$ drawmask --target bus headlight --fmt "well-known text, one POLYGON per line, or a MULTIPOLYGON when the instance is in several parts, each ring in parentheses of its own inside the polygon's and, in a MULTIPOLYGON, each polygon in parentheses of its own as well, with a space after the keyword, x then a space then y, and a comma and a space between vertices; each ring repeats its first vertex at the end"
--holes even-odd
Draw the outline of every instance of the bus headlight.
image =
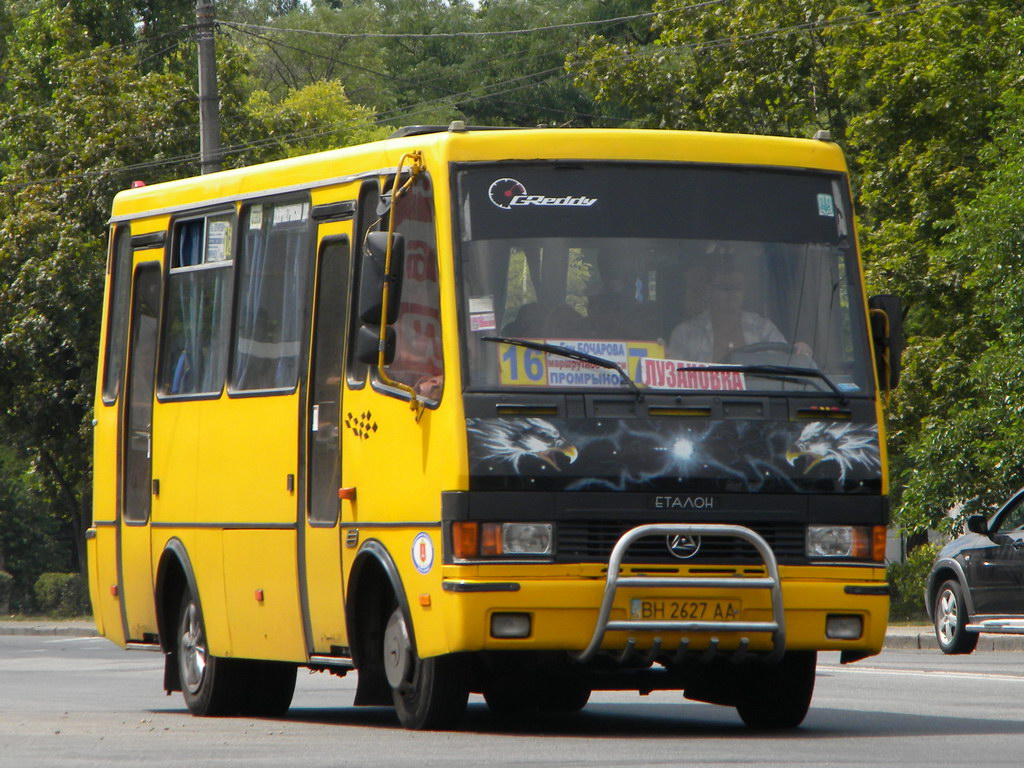
POLYGON ((452 523, 452 544, 455 558, 461 560, 506 556, 521 557, 548 557, 554 554, 554 525, 549 523, 482 523, 465 521, 452 523))
POLYGON ((806 546, 806 556, 813 558, 845 558, 884 561, 886 530, 884 526, 809 525, 807 529, 806 546))
POLYGON ((502 528, 502 537, 504 554, 537 555, 550 555, 553 551, 553 532, 551 524, 505 523, 502 528))

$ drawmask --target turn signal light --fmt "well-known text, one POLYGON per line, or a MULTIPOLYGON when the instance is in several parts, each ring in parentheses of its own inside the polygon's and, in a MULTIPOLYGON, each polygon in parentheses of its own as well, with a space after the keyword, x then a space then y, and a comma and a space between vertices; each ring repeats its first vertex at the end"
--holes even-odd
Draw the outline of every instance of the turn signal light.
POLYGON ((452 543, 454 556, 458 559, 472 559, 479 556, 479 525, 475 522, 454 522, 452 526, 452 543))

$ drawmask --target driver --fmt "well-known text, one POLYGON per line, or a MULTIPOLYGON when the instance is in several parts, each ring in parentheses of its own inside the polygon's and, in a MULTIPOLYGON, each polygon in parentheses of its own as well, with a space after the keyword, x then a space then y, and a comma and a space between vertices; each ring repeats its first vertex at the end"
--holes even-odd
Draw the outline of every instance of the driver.
MULTIPOLYGON (((743 309, 745 281, 742 271, 733 265, 728 265, 711 275, 707 299, 708 309, 676 326, 670 337, 666 353, 670 359, 704 362, 721 362, 732 352, 748 345, 766 342, 788 343, 784 336, 770 319, 743 309)), ((792 351, 798 355, 811 355, 811 348, 803 342, 796 342, 792 351)))

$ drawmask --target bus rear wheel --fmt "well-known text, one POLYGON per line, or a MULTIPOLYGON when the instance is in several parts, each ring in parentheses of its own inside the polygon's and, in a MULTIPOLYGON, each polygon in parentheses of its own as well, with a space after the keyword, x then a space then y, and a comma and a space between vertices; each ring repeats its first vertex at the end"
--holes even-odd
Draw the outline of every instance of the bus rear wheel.
POLYGON ((745 671, 742 685, 737 692, 736 710, 749 728, 775 730, 796 728, 802 723, 808 711, 814 690, 817 655, 815 651, 791 651, 785 653, 780 663, 752 666, 745 671))
POLYGON ((404 727, 416 730, 443 730, 455 727, 464 715, 468 699, 468 686, 462 659, 451 654, 424 659, 418 656, 411 640, 402 609, 396 606, 385 625, 383 655, 386 677, 391 687, 394 704, 399 720, 404 727))

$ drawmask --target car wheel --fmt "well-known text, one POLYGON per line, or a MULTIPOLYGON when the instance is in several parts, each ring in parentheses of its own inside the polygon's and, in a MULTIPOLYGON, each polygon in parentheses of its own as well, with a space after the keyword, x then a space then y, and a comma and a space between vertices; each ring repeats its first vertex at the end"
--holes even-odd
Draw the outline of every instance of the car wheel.
POLYGON ((961 586, 956 580, 950 580, 942 583, 935 599, 934 610, 934 625, 939 648, 946 654, 969 654, 976 648, 979 637, 977 633, 969 632, 965 629, 968 617, 961 586))

